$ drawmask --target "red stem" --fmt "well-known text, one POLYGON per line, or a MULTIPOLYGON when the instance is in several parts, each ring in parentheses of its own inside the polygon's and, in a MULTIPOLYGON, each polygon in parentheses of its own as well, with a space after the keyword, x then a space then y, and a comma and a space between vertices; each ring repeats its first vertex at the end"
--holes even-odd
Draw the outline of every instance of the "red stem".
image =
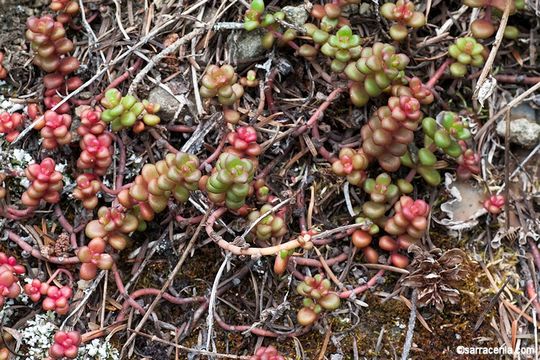
POLYGON ((48 285, 61 273, 63 273, 68 277, 69 281, 69 287, 72 287, 73 281, 73 277, 71 273, 67 270, 62 268, 58 268, 50 277, 48 281, 45 283, 48 285))
POLYGON ((40 260, 46 261, 51 263, 67 265, 65 264, 77 264, 81 262, 77 256, 65 258, 61 257, 47 256, 42 255, 41 251, 32 247, 31 245, 27 243, 18 235, 8 230, 7 233, 9 239, 17 244, 21 248, 29 253, 34 257, 40 260))
MULTIPOLYGON (((162 298, 174 304, 183 305, 197 302, 201 303, 207 301, 206 297, 200 296, 185 298, 179 298, 169 294, 170 293, 163 293, 162 298)), ((155 295, 159 295, 161 291, 159 289, 151 288, 146 288, 142 289, 139 289, 130 294, 130 298, 133 300, 137 298, 142 296, 155 295)), ((120 322, 124 320, 128 309, 130 305, 127 300, 126 302, 124 302, 121 310, 117 318, 117 321, 120 322)), ((143 311, 140 315, 144 315, 145 311, 141 308, 143 311)))
POLYGON ((186 133, 190 133, 194 132, 194 128, 186 125, 167 125, 166 128, 168 131, 173 132, 186 133))
POLYGON ((444 73, 446 69, 453 61, 452 59, 447 59, 437 70, 432 76, 426 84, 426 87, 431 90, 442 76, 444 73))
POLYGON ((223 135, 217 147, 214 151, 204 162, 200 164, 199 169, 199 170, 203 170, 205 169, 206 165, 211 163, 216 159, 218 158, 222 151, 223 147, 224 147, 227 136, 223 135))
POLYGON ((276 338, 281 336, 290 337, 296 337, 304 334, 308 332, 311 328, 310 326, 306 327, 303 327, 296 331, 288 334, 280 334, 267 330, 259 328, 254 327, 251 325, 230 325, 224 322, 216 312, 214 315, 216 321, 222 329, 229 331, 241 332, 248 331, 257 336, 272 337, 276 338))
POLYGON ((341 298, 345 299, 350 297, 353 293, 357 295, 365 291, 374 286, 379 278, 384 274, 385 270, 381 269, 366 283, 352 290, 350 290, 339 293, 340 298, 341 298))

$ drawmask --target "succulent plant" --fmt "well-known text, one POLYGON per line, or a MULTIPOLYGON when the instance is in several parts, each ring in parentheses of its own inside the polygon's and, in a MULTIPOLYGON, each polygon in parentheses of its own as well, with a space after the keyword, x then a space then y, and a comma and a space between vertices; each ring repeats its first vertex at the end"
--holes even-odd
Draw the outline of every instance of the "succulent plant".
POLYGON ((97 136, 103 134, 107 126, 101 119, 101 111, 97 106, 96 108, 86 107, 81 111, 80 116, 80 125, 77 129, 77 133, 81 136, 85 136, 87 134, 92 134, 97 136))
POLYGON ((362 151, 358 151, 348 148, 342 148, 339 153, 338 159, 332 163, 332 169, 335 174, 339 176, 343 176, 347 177, 347 181, 353 185, 360 185, 366 178, 365 170, 369 164, 369 161, 367 157, 362 151))
POLYGON ((216 204, 224 203, 230 209, 235 210, 239 209, 245 204, 245 200, 250 192, 250 183, 254 175, 255 167, 252 161, 248 159, 241 159, 236 155, 228 153, 221 153, 212 174, 208 177, 203 178, 205 182, 204 187, 208 194, 209 199, 216 204))
POLYGON ((29 167, 25 169, 25 175, 32 183, 22 195, 21 200, 24 205, 29 206, 38 206, 42 200, 43 200, 49 203, 57 203, 60 199, 60 192, 63 187, 62 178, 62 174, 55 170, 55 163, 53 159, 49 158, 45 158, 40 164, 31 164, 29 167))
POLYGON ((76 180, 76 186, 73 191, 73 195, 76 199, 81 200, 84 208, 90 210, 94 209, 98 203, 98 199, 96 195, 100 189, 100 182, 94 174, 89 174, 85 173, 78 176, 76 180))
MULTIPOLYGON (((273 237, 274 238, 279 238, 285 235, 288 230, 286 225, 282 214, 278 213, 276 214, 270 213, 257 223, 252 232, 255 237, 259 240, 268 240, 273 237)), ((254 222, 261 216, 268 212, 272 209, 272 204, 265 204, 258 210, 253 211, 249 213, 247 218, 250 222, 254 222)))
POLYGON ((87 246, 84 246, 78 249, 77 255, 82 264, 80 270, 80 277, 85 280, 90 280, 96 277, 97 269, 107 270, 111 269, 113 264, 113 260, 111 256, 105 252, 106 245, 107 245, 106 241, 101 238, 94 238, 89 242, 87 246))
POLYGON ((88 238, 92 239, 97 238, 101 238, 105 240, 116 250, 123 250, 127 245, 127 239, 126 235, 134 231, 138 228, 139 224, 137 217, 122 208, 108 207, 103 206, 98 211, 98 220, 93 220, 88 223, 85 228, 85 233, 88 238))
POLYGON ((290 257, 294 251, 292 250, 280 250, 276 256, 274 260, 274 263, 273 270, 276 275, 282 275, 286 272, 288 263, 290 257))
POLYGON ((74 49, 73 42, 65 37, 65 30, 61 22, 55 21, 51 15, 46 15, 40 18, 36 17, 30 17, 27 21, 27 26, 26 37, 31 43, 31 47, 35 54, 33 61, 34 64, 48 73, 58 71, 63 74, 69 74, 76 70, 80 65, 77 58, 66 55, 74 49))
POLYGON ((7 74, 8 74, 6 69, 3 65, 4 57, 4 53, 0 52, 0 80, 7 78, 7 74))
POLYGON ((321 52, 325 55, 333 59, 331 66, 332 71, 337 72, 342 72, 345 68, 348 62, 352 60, 357 60, 361 54, 361 39, 359 35, 353 34, 352 29, 346 25, 339 29, 335 35, 329 36, 327 42, 322 45, 321 52))
POLYGON ((483 18, 481 19, 477 19, 471 23, 470 28, 472 34, 475 38, 480 39, 486 39, 490 37, 495 33, 496 29, 491 20, 483 18))
POLYGON ((363 47, 360 56, 356 63, 349 63, 346 67, 344 71, 347 77, 354 82, 350 87, 349 91, 352 103, 359 107, 364 106, 368 101, 370 97, 377 97, 392 84, 392 81, 403 78, 403 71, 409 62, 409 58, 403 54, 397 54, 394 46, 387 44, 377 42, 371 47, 363 47))
POLYGON ((240 80, 240 84, 245 87, 249 87, 253 88, 258 86, 259 85, 259 81, 257 78, 257 74, 255 70, 249 70, 246 75, 246 76, 241 78, 240 80))
POLYGON ((206 73, 202 78, 200 92, 201 96, 205 98, 212 98, 217 97, 218 102, 224 106, 224 117, 227 122, 235 124, 240 120, 240 112, 228 107, 235 105, 237 102, 244 94, 244 89, 242 85, 238 83, 238 77, 234 69, 231 65, 226 64, 220 67, 213 65, 209 66, 206 73))
POLYGON ((467 65, 478 67, 482 66, 484 63, 484 58, 483 53, 485 49, 482 44, 478 43, 474 37, 463 37, 458 39, 449 47, 448 51, 449 55, 457 61, 450 65, 450 73, 457 78, 463 77, 467 72, 467 65))
MULTIPOLYGON (((57 105, 62 100, 61 95, 65 97, 68 93, 77 89, 82 85, 82 80, 77 76, 66 78, 62 73, 53 73, 45 76, 44 75, 43 82, 45 89, 43 103, 47 109, 51 109, 57 105)), ((59 114, 66 114, 70 112, 70 105, 66 102, 61 105, 54 111, 59 114)))
MULTIPOLYGON (((312 16, 320 21, 319 26, 322 32, 328 33, 333 32, 337 27, 348 25, 349 23, 348 19, 342 16, 342 8, 343 6, 354 2, 346 1, 334 1, 323 5, 317 4, 313 5, 311 12, 312 16)), ((318 41, 314 39, 316 43, 320 43, 318 41)))
POLYGON ((61 13, 57 15, 56 20, 64 24, 66 24, 70 22, 73 16, 77 15, 80 9, 77 1, 73 0, 52 0, 49 6, 49 8, 53 11, 61 13))
POLYGON ((285 358, 279 354, 279 353, 276 348, 272 346, 267 346, 269 347, 261 347, 256 351, 254 355, 250 357, 250 360, 285 360, 285 358))
POLYGON ((440 126, 434 118, 427 117, 422 120, 422 128, 425 135, 425 146, 429 147, 433 144, 451 157, 456 158, 462 154, 462 149, 458 142, 470 139, 471 134, 467 126, 460 120, 458 115, 452 112, 444 112, 440 114, 440 126))
POLYGON ((480 159, 480 155, 468 147, 466 142, 461 139, 458 143, 462 149, 462 153, 457 159, 458 166, 456 170, 457 177, 462 180, 466 180, 470 178, 473 174, 475 175, 480 173, 480 169, 479 165, 480 159))
POLYGON ((0 308, 4 305, 6 297, 12 299, 17 298, 20 293, 20 289, 19 280, 17 276, 17 273, 12 266, 5 264, 0 264, 0 308))
POLYGON ((504 196, 502 195, 492 195, 487 198, 483 203, 483 207, 490 213, 496 215, 502 212, 503 209, 505 205, 506 200, 504 196))
POLYGON ((69 331, 71 332, 58 331, 54 336, 54 341, 49 350, 49 356, 53 359, 60 359, 65 358, 70 359, 74 359, 77 357, 79 345, 81 344, 81 334, 77 331, 69 331))
POLYGON ((254 181, 253 185, 256 197, 258 202, 263 203, 265 203, 269 201, 270 195, 270 190, 266 183, 263 179, 258 179, 254 181))
POLYGON ((454 304, 459 302, 459 292, 456 288, 466 277, 468 272, 466 267, 468 259, 467 254, 460 249, 453 249, 443 252, 439 249, 434 249, 428 252, 413 244, 409 251, 414 254, 413 260, 409 268, 411 272, 400 281, 401 286, 409 288, 418 289, 418 294, 417 303, 419 307, 433 306, 439 311, 443 311, 445 301, 454 304))
POLYGON ((199 161, 197 157, 193 155, 180 152, 176 154, 170 153, 166 155, 164 160, 160 160, 154 164, 146 164, 141 171, 141 174, 136 177, 133 186, 121 192, 118 196, 120 202, 125 208, 130 208, 136 205, 139 207, 140 215, 143 220, 148 221, 152 220, 155 213, 162 212, 167 206, 168 200, 171 195, 179 202, 184 203, 188 200, 191 192, 197 189, 201 174, 199 168, 199 161))
POLYGON ((391 94, 398 97, 403 96, 408 96, 416 98, 422 105, 429 105, 434 101, 434 97, 432 91, 425 85, 422 82, 419 78, 413 77, 408 81, 408 85, 396 84, 391 85, 391 94))
POLYGON ((248 31, 254 30, 260 27, 262 22, 262 16, 265 10, 265 5, 263 0, 252 0, 249 8, 246 12, 244 16, 244 29, 248 31))
POLYGON ((107 133, 96 136, 90 133, 83 136, 80 142, 80 147, 82 151, 77 161, 77 166, 79 169, 92 170, 97 175, 104 176, 112 162, 112 137, 107 133))
POLYGON ((397 41, 402 41, 407 37, 408 33, 407 26, 414 28, 419 28, 425 25, 426 20, 424 15, 421 12, 415 11, 415 6, 413 2, 408 0, 397 0, 395 4, 390 2, 383 4, 380 10, 381 15, 387 19, 395 22, 390 29, 390 36, 397 41))
POLYGON ((38 279, 34 279, 29 283, 25 284, 23 288, 24 293, 35 303, 39 301, 40 300, 42 295, 41 291, 43 283, 38 279))
MULTIPOLYGON (((370 195, 371 200, 366 202, 362 206, 362 211, 364 215, 373 220, 381 218, 384 214, 386 210, 386 204, 390 203, 400 195, 400 189, 397 185, 393 184, 390 176, 386 173, 380 173, 375 180, 371 178, 365 180, 363 185, 364 191, 370 195)), ((412 188, 412 185, 408 184, 407 185, 403 184, 403 187, 412 188)), ((402 180, 403 183, 406 180, 402 180)))
POLYGON ((362 148, 364 153, 377 159, 381 167, 386 171, 393 172, 400 168, 401 163, 399 158, 407 152, 407 146, 413 141, 414 137, 413 131, 417 128, 422 116, 420 109, 420 104, 417 99, 407 96, 391 97, 388 101, 388 106, 380 107, 373 115, 367 124, 362 127, 361 132, 363 141, 362 148))
POLYGON ((69 310, 69 300, 72 296, 73 293, 71 287, 67 286, 63 286, 59 288, 56 286, 49 286, 43 287, 42 285, 41 292, 45 297, 42 304, 42 308, 46 311, 54 311, 60 315, 65 315, 69 310))
POLYGON ((55 111, 47 110, 42 118, 36 123, 35 128, 39 130, 42 138, 43 138, 42 146, 46 149, 54 149, 61 145, 65 145, 71 142, 72 137, 70 130, 72 120, 70 115, 56 113, 55 111))
POLYGON ((125 128, 135 127, 139 132, 145 126, 155 126, 160 122, 160 118, 156 114, 160 109, 160 105, 150 103, 145 100, 141 102, 131 95, 122 96, 119 90, 113 88, 106 91, 104 96, 101 100, 101 105, 106 108, 101 114, 101 119, 106 123, 110 123, 113 131, 118 131, 125 128))
POLYGON ((419 149, 415 149, 414 157, 409 150, 400 158, 401 164, 412 169, 415 169, 429 185, 436 186, 440 184, 441 180, 441 176, 437 169, 437 158, 431 149, 431 147, 426 147, 419 149))
POLYGON ((302 282, 297 285, 297 294, 304 296, 303 306, 297 315, 297 320, 301 325, 306 326, 313 324, 318 318, 320 314, 323 310, 327 310, 332 311, 339 308, 341 302, 339 297, 335 292, 331 291, 331 284, 329 280, 324 278, 322 274, 318 274, 313 277, 306 277, 302 282))
MULTIPOLYGON (((506 6, 506 0, 464 0, 463 3, 468 6, 473 8, 486 7, 492 7, 501 11, 504 11, 506 6)), ((524 9, 525 5, 525 0, 514 0, 510 2, 510 14, 514 14, 516 10, 520 10, 524 9)))
POLYGON ((227 141, 231 146, 228 147, 223 151, 237 155, 239 157, 255 157, 259 155, 262 151, 260 146, 257 142, 257 133, 254 127, 248 126, 242 126, 227 134, 227 141))
POLYGON ((504 38, 508 39, 509 40, 516 40, 519 36, 520 33, 518 28, 514 26, 507 26, 505 29, 503 34, 504 38))
POLYGON ((407 196, 401 196, 394 206, 395 214, 386 221, 384 229, 388 234, 397 236, 399 235, 408 234, 411 238, 416 239, 421 238, 428 226, 428 217, 430 210, 429 204, 422 200, 415 200, 407 196))
POLYGON ((17 113, 10 114, 7 112, 2 112, 0 115, 0 134, 5 134, 5 141, 11 142, 15 140, 19 134, 19 131, 22 125, 23 125, 24 115, 17 113))

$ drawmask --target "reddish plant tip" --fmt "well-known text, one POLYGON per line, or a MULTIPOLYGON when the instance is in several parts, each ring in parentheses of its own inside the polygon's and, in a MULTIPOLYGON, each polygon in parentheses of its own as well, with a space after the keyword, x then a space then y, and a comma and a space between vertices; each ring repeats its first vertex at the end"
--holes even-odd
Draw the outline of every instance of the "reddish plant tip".
POLYGON ((51 150, 56 148, 60 145, 64 145, 71 142, 71 134, 70 129, 72 120, 70 115, 56 113, 55 111, 47 110, 41 120, 36 124, 35 128, 39 130, 43 140, 42 144, 45 149, 51 150))
POLYGON ((456 170, 457 177, 461 180, 468 180, 472 175, 480 174, 480 165, 479 167, 480 159, 480 155, 467 147, 467 145, 465 141, 462 140, 458 142, 462 150, 462 153, 457 159, 458 166, 456 170))
POLYGON ((101 238, 94 238, 87 245, 82 247, 78 250, 77 255, 83 264, 81 265, 80 274, 81 278, 85 280, 90 280, 96 277, 97 269, 107 270, 111 269, 113 264, 113 260, 111 256, 105 252, 106 246, 106 241, 101 238))
POLYGON ((2 112, 4 113, 0 113, 0 134, 6 134, 5 137, 6 141, 11 142, 15 140, 19 134, 20 127, 23 125, 24 115, 17 113, 10 114, 6 112, 2 112))
POLYGON ((276 348, 272 346, 267 346, 269 347, 260 347, 250 359, 251 360, 285 360, 285 358, 279 354, 279 353, 276 348))
POLYGON ((68 332, 60 331, 55 334, 54 338, 54 342, 51 346, 49 350, 49 356, 54 359, 60 359, 64 358, 73 359, 77 357, 78 349, 81 342, 81 336, 78 331, 74 331, 68 332))
MULTIPOLYGON (((9 258, 3 253, 1 253, 6 261, 6 263, 0 261, 0 308, 5 303, 5 298, 9 298, 13 299, 17 297, 20 293, 20 289, 19 280, 17 276, 20 272, 20 265, 16 265, 16 262, 11 257, 9 258)), ((24 273, 24 268, 22 270, 24 273)))
MULTIPOLYGON (((46 108, 51 109, 61 102, 62 97, 82 86, 82 81, 78 76, 67 78, 62 74, 57 72, 44 76, 43 81, 45 88, 43 101, 46 108)), ((70 105, 66 102, 56 108, 55 112, 59 114, 65 114, 70 112, 70 105)))
POLYGON ((77 128, 77 132, 80 136, 84 136, 89 133, 97 136, 103 134, 105 130, 107 125, 101 119, 101 110, 99 107, 93 108, 86 106, 82 106, 78 108, 77 107, 76 112, 80 114, 81 125, 77 128))
POLYGON ((46 15, 40 18, 36 17, 30 17, 27 21, 27 27, 26 36, 27 40, 31 42, 31 46, 35 54, 33 61, 35 65, 39 67, 43 70, 50 73, 58 71, 63 74, 69 74, 76 70, 80 65, 78 59, 65 55, 72 51, 74 47, 73 42, 65 37, 65 30, 62 23, 53 19, 51 15, 46 15))
POLYGON ((41 298, 42 293, 46 293, 48 287, 48 285, 47 284, 43 284, 39 279, 34 279, 29 283, 24 285, 23 290, 28 297, 34 302, 38 302, 41 298), (47 287, 47 288, 44 288, 44 286, 47 287))
POLYGON ((402 196, 394 207, 395 212, 394 216, 388 219, 384 228, 386 232, 392 235, 401 235, 406 234, 415 239, 421 238, 427 228, 428 224, 427 218, 429 214, 430 208, 426 202, 422 200, 414 200, 407 196, 402 196))
POLYGON ((0 54, 0 80, 7 78, 7 70, 3 67, 4 55, 1 51, 0 54))
POLYGON ((483 204, 484 208, 490 213, 494 215, 501 213, 505 205, 506 200, 504 196, 502 195, 492 195, 485 200, 483 204))
POLYGON ((82 174, 77 177, 76 182, 76 187, 73 191, 73 195, 76 199, 81 200, 84 208, 91 210, 95 208, 98 203, 98 199, 96 195, 100 189, 100 182, 94 174, 82 174))
POLYGON ((69 302, 68 302, 72 295, 72 289, 67 286, 63 286, 59 288, 55 286, 48 286, 44 292, 44 288, 41 289, 43 295, 46 295, 45 299, 43 300, 42 307, 45 311, 54 311, 61 315, 65 315, 69 310, 69 302))
POLYGON ((260 146, 257 142, 257 133, 254 127, 248 126, 243 126, 238 128, 234 131, 227 134, 227 142, 232 145, 224 150, 227 152, 232 153, 240 157, 254 157, 259 156, 262 150, 260 146))
POLYGON ((106 174, 108 168, 112 162, 112 138, 107 132, 97 136, 89 133, 84 135, 80 142, 80 146, 82 151, 78 160, 77 161, 77 168, 86 170, 91 169, 95 172, 94 173, 101 176, 106 174))
POLYGON ((25 170, 25 174, 30 181, 32 182, 30 186, 23 194, 21 200, 24 205, 29 206, 38 206, 42 200, 43 200, 49 203, 57 203, 60 199, 60 192, 63 187, 62 178, 62 174, 55 170, 55 163, 53 159, 49 158, 45 158, 40 164, 32 164, 25 170))

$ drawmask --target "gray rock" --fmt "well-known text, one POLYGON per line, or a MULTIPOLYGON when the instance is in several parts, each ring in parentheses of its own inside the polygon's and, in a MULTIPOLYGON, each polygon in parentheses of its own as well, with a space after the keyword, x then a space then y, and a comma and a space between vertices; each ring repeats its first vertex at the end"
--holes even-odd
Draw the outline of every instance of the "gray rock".
POLYGON ((532 122, 540 122, 540 118, 537 115, 537 111, 527 103, 523 103, 511 109, 510 114, 511 119, 521 119, 523 118, 528 120, 532 122))
POLYGON ((163 122, 171 121, 174 117, 174 116, 180 105, 176 98, 160 87, 157 86, 151 90, 148 97, 148 101, 152 103, 160 104, 160 110, 158 114, 163 122))
MULTIPOLYGON (((520 119, 515 119, 510 122, 510 142, 520 145, 526 148, 531 148, 536 146, 540 140, 540 125, 533 121, 531 121, 525 118, 518 118, 520 119)), ((504 119, 497 124, 496 131, 499 136, 504 137, 506 130, 506 125, 504 119)))
POLYGON ((299 27, 305 24, 308 18, 308 13, 303 5, 297 6, 285 6, 282 10, 285 15, 285 20, 290 23, 299 27))
POLYGON ((239 63, 249 61, 264 54, 266 50, 262 45, 261 40, 264 33, 261 29, 258 29, 253 31, 235 31, 228 36, 227 43, 231 45, 229 49, 234 63, 239 63))

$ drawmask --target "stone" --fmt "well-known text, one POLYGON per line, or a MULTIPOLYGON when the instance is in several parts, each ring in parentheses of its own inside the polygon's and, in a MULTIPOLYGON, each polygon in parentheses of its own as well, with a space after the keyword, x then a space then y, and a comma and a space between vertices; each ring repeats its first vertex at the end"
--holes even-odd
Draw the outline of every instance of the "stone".
POLYGON ((266 51, 261 42, 264 31, 260 29, 258 29, 249 32, 244 30, 240 31, 235 31, 228 36, 227 43, 230 44, 229 50, 234 63, 240 63, 250 61, 254 58, 262 56, 266 51))
POLYGON ((308 18, 308 13, 303 5, 297 6, 285 6, 282 10, 285 15, 285 20, 290 23, 299 27, 305 24, 308 18))
MULTIPOLYGON (((540 139, 540 125, 533 121, 531 121, 525 118, 518 118, 510 121, 510 142, 515 144, 520 145, 526 148, 533 148, 539 143, 540 139)), ((496 131, 498 135, 504 138, 506 131, 506 125, 504 119, 497 124, 496 131)))
POLYGON ((164 89, 156 85, 150 92, 148 97, 148 101, 152 103, 160 104, 160 110, 157 114, 161 119, 162 122, 167 122, 173 120, 175 114, 178 109, 181 105, 176 98, 164 89))
POLYGON ((540 122, 540 120, 538 116, 537 115, 537 111, 527 103, 523 103, 511 109, 510 114, 510 116, 512 120, 517 119, 526 119, 532 122, 540 122))

